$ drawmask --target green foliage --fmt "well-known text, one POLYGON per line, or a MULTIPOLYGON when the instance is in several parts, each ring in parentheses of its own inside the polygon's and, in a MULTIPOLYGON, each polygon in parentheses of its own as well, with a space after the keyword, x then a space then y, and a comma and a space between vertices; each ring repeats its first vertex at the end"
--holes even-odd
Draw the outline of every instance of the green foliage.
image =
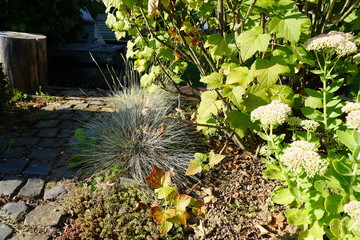
POLYGON ((13 89, 12 98, 11 100, 16 102, 17 101, 25 101, 31 99, 31 97, 27 94, 25 92, 25 94, 18 90, 17 89, 13 89))
MULTIPOLYGON (((154 223, 147 213, 150 202, 149 195, 145 195, 143 190, 137 188, 137 186, 120 186, 121 181, 118 173, 112 172, 98 177, 91 183, 84 183, 73 189, 67 194, 64 200, 66 212, 71 215, 68 221, 69 226, 75 231, 66 233, 67 235, 62 236, 62 239, 144 239, 152 239, 156 236, 160 235, 154 223)), ((166 239, 182 239, 182 228, 174 228, 166 239)))
POLYGON ((1 62, 0 65, 0 112, 2 112, 5 110, 9 109, 10 105, 10 101, 12 97, 11 91, 7 81, 6 82, 6 77, 3 71, 3 68, 1 62))

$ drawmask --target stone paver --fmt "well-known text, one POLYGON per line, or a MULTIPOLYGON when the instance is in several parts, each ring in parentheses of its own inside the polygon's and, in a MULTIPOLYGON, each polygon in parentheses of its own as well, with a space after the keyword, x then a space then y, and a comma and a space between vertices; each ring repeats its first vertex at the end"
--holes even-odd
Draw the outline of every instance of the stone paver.
POLYGON ((20 188, 24 181, 21 179, 7 179, 0 181, 0 195, 8 196, 12 196, 16 194, 17 190, 20 188))
POLYGON ((44 196, 44 200, 55 200, 61 195, 67 192, 67 191, 62 183, 54 183, 56 184, 51 183, 50 185, 49 183, 45 189, 44 196))
POLYGON ((58 224, 62 215, 62 207, 58 206, 53 203, 46 203, 48 204, 38 206, 32 211, 28 213, 25 219, 24 224, 28 226, 41 227, 47 227, 59 225, 58 224))
POLYGON ((46 147, 53 148, 58 148, 63 145, 66 141, 65 139, 51 138, 46 138, 42 139, 39 143, 38 146, 41 147, 48 148, 46 147))
POLYGON ((59 150, 58 149, 48 148, 45 148, 41 149, 36 149, 32 150, 31 154, 29 156, 30 159, 34 159, 44 161, 51 162, 55 161, 59 152, 59 150))
POLYGON ((22 138, 20 138, 16 139, 13 145, 15 147, 33 146, 34 146, 42 139, 38 138, 24 137, 22 138))
POLYGON ((47 120, 43 120, 37 123, 34 127, 37 128, 50 128, 54 127, 60 123, 61 121, 62 120, 52 119, 45 119, 47 120))
POLYGON ((22 187, 18 194, 18 195, 20 198, 29 199, 33 199, 39 197, 41 193, 45 183, 46 182, 42 179, 28 179, 28 180, 25 186, 22 187))
POLYGON ((14 147, 6 151, 2 154, 0 154, 0 158, 8 159, 11 158, 20 158, 24 155, 26 148, 22 147, 14 147))
POLYGON ((11 202, 3 206, 0 210, 0 216, 7 217, 15 221, 19 220, 23 217, 24 217, 28 208, 26 204, 22 202, 15 203, 11 202))
POLYGON ((59 129, 57 128, 46 128, 39 130, 39 132, 35 135, 38 137, 44 137, 46 138, 51 137, 55 137, 56 135, 59 131, 59 129))
POLYGON ((51 237, 50 236, 41 234, 41 235, 25 234, 25 236, 21 235, 12 237, 10 240, 47 240, 51 237))
POLYGON ((0 240, 4 240, 6 239, 12 234, 13 230, 14 229, 12 229, 8 226, 2 223, 0 223, 0 240))
POLYGON ((43 177, 48 175, 51 170, 52 164, 53 163, 48 162, 36 161, 32 161, 29 166, 24 172, 24 175, 37 176, 43 177))
POLYGON ((0 174, 6 174, 15 175, 21 173, 22 171, 28 163, 28 161, 20 159, 9 159, 0 164, 0 174))

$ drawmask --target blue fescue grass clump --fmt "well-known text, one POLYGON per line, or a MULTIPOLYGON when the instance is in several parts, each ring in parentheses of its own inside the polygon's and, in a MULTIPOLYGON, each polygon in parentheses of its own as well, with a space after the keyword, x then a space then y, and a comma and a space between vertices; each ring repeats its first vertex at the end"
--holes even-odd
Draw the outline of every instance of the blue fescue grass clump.
POLYGON ((120 91, 114 92, 112 98, 115 111, 99 115, 86 125, 84 129, 88 137, 93 140, 86 143, 86 148, 81 155, 81 172, 83 176, 90 176, 100 171, 106 170, 114 166, 119 165, 123 167, 128 175, 138 181, 144 182, 145 177, 149 175, 154 164, 165 171, 170 171, 174 173, 173 179, 176 184, 181 185, 189 180, 185 175, 187 167, 195 152, 195 144, 196 134, 192 128, 171 117, 174 112, 177 102, 174 96, 167 92, 159 90, 154 93, 150 93, 145 90, 138 87, 133 87, 120 91))

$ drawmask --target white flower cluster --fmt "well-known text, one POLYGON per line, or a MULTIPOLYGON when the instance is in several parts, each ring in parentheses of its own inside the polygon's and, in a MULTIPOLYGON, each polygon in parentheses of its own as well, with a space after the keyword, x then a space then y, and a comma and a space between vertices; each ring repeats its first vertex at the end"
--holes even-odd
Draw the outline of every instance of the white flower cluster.
POLYGON ((300 126, 304 129, 308 131, 314 131, 318 128, 320 124, 316 121, 312 120, 303 120, 300 122, 300 126))
POLYGON ((350 201, 350 202, 344 205, 344 212, 348 214, 349 215, 351 219, 355 221, 355 225, 356 225, 358 229, 360 225, 360 201, 350 201))
POLYGON ((251 112, 251 121, 255 122, 256 120, 260 121, 262 125, 272 125, 281 124, 285 122, 288 117, 291 113, 291 109, 288 105, 283 103, 279 100, 275 100, 270 103, 270 104, 262 106, 261 106, 257 108, 251 112))
POLYGON ((262 156, 269 157, 275 152, 271 150, 265 145, 261 147, 259 151, 259 154, 262 156))
POLYGON ((346 123, 349 128, 356 129, 360 131, 360 103, 348 102, 342 109, 343 113, 344 112, 349 114, 346 116, 346 123))
POLYGON ((290 147, 286 149, 280 159, 284 165, 288 166, 291 171, 294 171, 301 167, 303 168, 309 177, 313 177, 316 175, 323 175, 326 171, 328 164, 328 162, 320 157, 321 156, 317 153, 317 149, 314 143, 312 143, 305 141, 298 140, 290 144, 290 147))
POLYGON ((343 56, 358 52, 357 51, 357 47, 355 43, 354 44, 354 39, 352 35, 348 33, 345 33, 336 31, 332 31, 327 34, 322 34, 318 36, 311 38, 306 41, 304 45, 307 50, 322 50, 331 49, 335 50, 336 54, 340 56, 343 56))

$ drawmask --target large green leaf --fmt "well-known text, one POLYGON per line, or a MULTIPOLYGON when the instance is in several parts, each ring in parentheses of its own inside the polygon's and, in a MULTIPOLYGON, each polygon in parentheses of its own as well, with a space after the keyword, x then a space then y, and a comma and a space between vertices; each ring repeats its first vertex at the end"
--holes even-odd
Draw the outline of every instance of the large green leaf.
POLYGON ((246 91, 242 86, 237 86, 232 89, 228 88, 223 89, 223 96, 229 98, 233 104, 239 108, 241 108, 241 105, 243 101, 243 95, 245 95, 246 91))
POLYGON ((259 26, 255 27, 248 31, 246 31, 239 35, 236 40, 237 42, 240 46, 240 51, 242 60, 245 61, 254 55, 257 51, 264 52, 267 50, 271 38, 270 34, 263 34, 263 28, 259 26))
POLYGON ((271 199, 274 203, 281 204, 288 204, 292 203, 295 199, 295 198, 291 193, 289 189, 290 188, 278 187, 272 193, 271 199))
POLYGON ((250 111, 254 110, 255 109, 260 106, 265 105, 270 102, 270 99, 268 95, 267 89, 262 86, 258 85, 253 85, 255 86, 252 86, 247 89, 246 97, 244 97, 244 99, 243 103, 247 110, 250 111))
POLYGON ((238 136, 242 138, 245 137, 246 131, 251 122, 250 119, 250 117, 246 114, 245 113, 234 110, 233 110, 228 113, 226 120, 230 125, 231 129, 235 131, 238 136))
POLYGON ((225 55, 229 56, 231 55, 231 51, 224 37, 223 37, 218 33, 216 33, 209 36, 204 46, 209 49, 210 54, 215 58, 216 56, 221 57, 222 57, 225 55))
POLYGON ((209 75, 201 78, 200 81, 207 84, 207 89, 211 89, 210 90, 218 88, 223 84, 223 75, 219 73, 215 72, 214 72, 209 75))
POLYGON ((301 29, 302 25, 308 22, 309 20, 306 16, 301 13, 297 11, 290 10, 284 15, 286 16, 277 16, 272 18, 269 23, 269 28, 271 33, 276 33, 278 38, 283 38, 291 42, 291 43, 295 43, 298 42, 301 34, 301 29))
POLYGON ((333 214, 339 213, 343 211, 343 207, 341 203, 342 197, 341 195, 336 194, 332 194, 326 198, 324 203, 325 209, 328 213, 335 213, 333 214))
POLYGON ((274 85, 269 89, 271 94, 271 100, 279 100, 283 103, 287 104, 290 106, 294 105, 293 104, 294 98, 294 92, 291 87, 290 87, 286 85, 274 85))
POLYGON ((254 78, 250 71, 247 67, 239 67, 232 69, 228 76, 227 75, 226 84, 238 84, 242 86, 243 87, 247 87, 249 83, 251 83, 252 82, 254 78))
POLYGON ((214 91, 208 91, 201 94, 201 100, 200 105, 198 109, 198 112, 201 117, 209 116, 214 115, 218 115, 218 112, 220 108, 221 108, 223 103, 222 100, 217 100, 217 95, 216 91, 212 90, 214 91))
POLYGON ((285 62, 282 57, 278 56, 272 58, 268 61, 264 59, 257 59, 251 67, 254 72, 254 74, 257 78, 258 82, 262 85, 266 87, 270 87, 274 85, 278 80, 280 74, 286 73, 290 72, 290 69, 285 62))

